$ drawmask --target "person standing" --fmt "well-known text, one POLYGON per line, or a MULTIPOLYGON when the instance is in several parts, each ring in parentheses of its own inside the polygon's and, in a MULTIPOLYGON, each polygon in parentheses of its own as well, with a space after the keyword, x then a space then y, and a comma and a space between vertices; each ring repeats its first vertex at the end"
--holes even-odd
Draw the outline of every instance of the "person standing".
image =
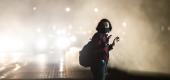
POLYGON ((116 37, 110 45, 109 43, 109 39, 110 39, 112 35, 108 35, 108 33, 112 30, 112 26, 109 20, 107 19, 101 19, 96 28, 97 32, 93 35, 92 40, 92 41, 96 47, 95 52, 95 60, 94 58, 95 62, 94 60, 93 65, 90 66, 90 68, 94 78, 94 80, 105 80, 107 72, 107 66, 109 58, 109 51, 113 49, 113 46, 116 44, 114 43, 119 41, 119 37, 116 37))

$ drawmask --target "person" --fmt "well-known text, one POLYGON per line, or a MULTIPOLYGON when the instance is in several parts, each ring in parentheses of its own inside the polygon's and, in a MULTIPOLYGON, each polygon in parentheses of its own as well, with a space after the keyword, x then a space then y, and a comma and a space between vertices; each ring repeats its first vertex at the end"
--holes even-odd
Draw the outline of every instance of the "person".
POLYGON ((96 28, 97 32, 93 35, 92 39, 92 43, 93 41, 96 47, 95 52, 95 57, 94 62, 90 67, 92 73, 94 78, 94 80, 105 80, 107 72, 107 66, 109 58, 109 51, 112 50, 114 45, 115 45, 115 41, 119 41, 119 37, 116 37, 110 45, 109 43, 109 39, 110 39, 112 35, 108 35, 108 33, 112 30, 112 26, 109 20, 107 19, 101 19, 96 28))

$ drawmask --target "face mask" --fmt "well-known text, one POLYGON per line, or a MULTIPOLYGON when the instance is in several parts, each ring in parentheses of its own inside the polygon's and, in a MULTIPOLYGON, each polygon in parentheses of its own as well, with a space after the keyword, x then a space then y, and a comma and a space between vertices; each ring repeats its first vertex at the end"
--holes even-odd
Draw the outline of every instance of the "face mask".
POLYGON ((110 32, 110 28, 105 28, 105 33, 110 32))
POLYGON ((110 31, 110 27, 108 22, 105 22, 104 25, 105 27, 104 32, 106 33, 110 31))

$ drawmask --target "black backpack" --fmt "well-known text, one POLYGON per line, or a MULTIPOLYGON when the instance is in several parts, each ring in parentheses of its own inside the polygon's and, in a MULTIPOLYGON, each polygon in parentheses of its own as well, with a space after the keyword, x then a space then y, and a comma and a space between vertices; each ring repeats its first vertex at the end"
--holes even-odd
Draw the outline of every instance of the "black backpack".
POLYGON ((95 58, 95 49, 94 42, 90 41, 82 48, 82 49, 79 53, 79 64, 84 67, 89 67, 94 64, 95 58))

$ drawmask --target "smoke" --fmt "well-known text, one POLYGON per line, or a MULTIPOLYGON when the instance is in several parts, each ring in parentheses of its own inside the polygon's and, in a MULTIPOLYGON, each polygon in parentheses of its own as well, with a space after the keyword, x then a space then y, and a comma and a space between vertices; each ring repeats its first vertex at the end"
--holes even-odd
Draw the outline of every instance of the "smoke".
MULTIPOLYGON (((100 19, 104 18, 108 18, 111 22, 113 27, 113 31, 109 34, 113 34, 112 41, 116 36, 120 36, 120 42, 115 45, 114 49, 110 53, 110 57, 109 66, 113 67, 117 67, 122 69, 129 70, 145 71, 158 72, 169 73, 170 71, 169 66, 170 68, 169 57, 170 57, 169 52, 169 47, 170 49, 169 42, 169 20, 170 14, 168 0, 108 0, 51 0, 0 0, 0 31, 1 35, 10 32, 14 33, 15 35, 19 35, 25 39, 27 44, 34 42, 39 34, 35 33, 37 28, 41 28, 44 36, 53 31, 52 30, 53 26, 56 26, 56 29, 67 29, 71 25, 70 33, 74 34, 78 38, 77 42, 66 51, 66 53, 70 53, 75 58, 71 58, 70 66, 72 61, 76 61, 71 65, 78 65, 78 51, 76 47, 81 48, 92 36, 96 32, 95 29, 100 19), (70 8, 70 12, 65 11, 66 8, 70 8), (73 54, 75 48, 76 50, 75 54, 73 54)), ((68 62, 70 56, 66 55, 68 62)), ((32 46, 28 48, 33 48, 32 46)))
POLYGON ((157 1, 149 0, 150 1, 143 0, 139 0, 137 1, 133 4, 132 1, 132 0, 125 6, 137 4, 134 6, 129 7, 131 8, 126 7, 127 13, 124 14, 127 16, 128 16, 128 31, 127 29, 125 36, 123 37, 124 41, 123 39, 122 43, 120 39, 120 45, 119 43, 115 49, 115 50, 111 56, 111 62, 110 60, 111 66, 115 66, 128 70, 147 71, 152 72, 156 72, 169 73, 169 68, 168 70, 169 65, 168 60, 169 62, 168 56, 169 52, 168 47, 169 49, 169 45, 167 45, 169 42, 169 38, 166 36, 169 35, 168 26, 167 26, 169 23, 168 12, 169 14, 168 5, 168 1, 166 0, 162 1, 158 0, 157 1), (161 27, 164 26, 162 27, 167 29, 166 30, 162 30, 161 27), (161 21, 163 15, 164 17, 163 21, 162 19, 161 21), (160 8, 161 10, 161 11, 159 10, 160 8), (166 27, 163 27, 165 26, 166 24, 166 27))

